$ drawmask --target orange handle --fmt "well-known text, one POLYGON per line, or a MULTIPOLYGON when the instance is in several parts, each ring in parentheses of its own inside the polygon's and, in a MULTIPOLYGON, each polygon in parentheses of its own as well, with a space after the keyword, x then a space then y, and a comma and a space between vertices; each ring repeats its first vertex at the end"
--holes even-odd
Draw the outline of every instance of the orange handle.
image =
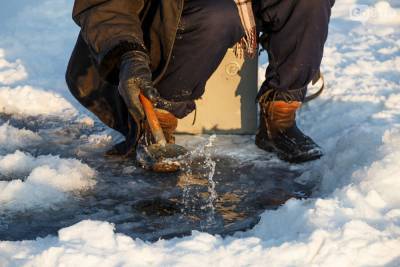
POLYGON ((157 144, 164 146, 167 144, 165 137, 159 122, 155 112, 154 109, 152 102, 146 97, 141 93, 140 92, 139 98, 142 104, 150 129, 157 144))

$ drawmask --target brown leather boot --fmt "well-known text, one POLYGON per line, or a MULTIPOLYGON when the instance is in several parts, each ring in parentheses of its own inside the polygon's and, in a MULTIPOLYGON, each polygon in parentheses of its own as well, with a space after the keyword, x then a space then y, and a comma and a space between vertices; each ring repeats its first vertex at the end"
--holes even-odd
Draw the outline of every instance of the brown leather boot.
POLYGON ((174 134, 176 129, 178 125, 178 119, 171 113, 165 110, 161 109, 155 109, 155 112, 158 119, 161 127, 165 136, 166 140, 168 144, 174 144, 175 142, 175 138, 174 134))
MULTIPOLYGON (((169 112, 165 110, 159 109, 155 109, 156 115, 158 119, 168 144, 175 144, 175 138, 174 133, 177 127, 178 123, 178 119, 174 115, 169 112)), ((105 152, 105 156, 112 157, 128 157, 136 155, 136 145, 125 140, 115 145, 109 150, 105 152)), ((150 130, 148 125, 144 123, 143 135, 138 141, 142 146, 146 146, 150 144, 155 142, 153 138, 150 130)))
POLYGON ((260 102, 260 124, 259 129, 256 135, 256 145, 260 148, 267 151, 277 153, 278 157, 289 162, 298 163, 314 160, 320 158, 323 154, 321 149, 311 138, 307 136, 297 127, 295 119, 296 117, 296 112, 301 106, 301 102, 295 101, 288 102, 284 101, 266 101, 264 102, 260 102))

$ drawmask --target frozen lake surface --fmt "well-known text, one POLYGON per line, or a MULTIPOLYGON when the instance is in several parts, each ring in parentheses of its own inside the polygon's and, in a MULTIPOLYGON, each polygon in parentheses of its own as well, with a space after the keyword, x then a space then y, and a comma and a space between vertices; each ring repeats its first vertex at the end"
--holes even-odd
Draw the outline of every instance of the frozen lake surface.
MULTIPOLYGON (((194 230, 224 235, 251 228, 259 221, 259 215, 267 209, 275 209, 291 198, 306 198, 310 193, 313 185, 303 185, 294 181, 301 173, 301 167, 296 168, 278 160, 274 156, 257 149, 251 136, 218 136, 210 145, 210 136, 178 136, 178 142, 184 144, 194 152, 188 159, 184 170, 173 174, 155 174, 135 167, 133 159, 107 158, 102 155, 110 145, 104 137, 94 141, 86 137, 105 131, 100 124, 87 128, 83 123, 67 124, 61 121, 35 118, 24 119, 12 118, 3 115, 3 123, 9 120, 9 125, 39 133, 43 140, 36 146, 27 147, 24 151, 32 155, 59 155, 64 158, 76 158, 81 160, 97 172, 95 179, 96 184, 92 189, 73 194, 69 201, 52 205, 50 209, 36 206, 29 209, 5 210, 0 214, 0 240, 21 240, 56 235, 58 230, 86 219, 97 220, 106 220, 115 224, 117 231, 146 240, 153 240, 188 235, 194 230)), ((1 180, 13 180, 12 176, 2 175, 1 180)))

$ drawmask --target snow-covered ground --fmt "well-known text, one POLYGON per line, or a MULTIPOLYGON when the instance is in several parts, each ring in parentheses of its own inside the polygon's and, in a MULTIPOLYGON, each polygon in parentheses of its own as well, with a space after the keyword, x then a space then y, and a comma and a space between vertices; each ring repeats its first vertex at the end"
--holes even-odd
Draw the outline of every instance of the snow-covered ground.
MULTIPOLYGON (((322 96, 302 109, 299 118, 301 126, 324 147, 326 154, 322 159, 309 165, 299 181, 319 180, 321 185, 313 198, 305 200, 291 200, 277 210, 264 212, 260 222, 251 230, 224 238, 194 231, 191 236, 149 243, 115 232, 113 225, 107 222, 86 220, 60 230, 58 235, 18 242, 0 241, 0 266, 400 266, 400 107, 400 1, 365 1, 343 0, 336 3, 322 69, 329 86, 322 96)), ((39 116, 43 118, 56 118, 61 121, 72 121, 92 127, 93 122, 68 94, 63 79, 63 74, 77 31, 70 19, 71 0, 47 0, 35 1, 23 0, 6 3, 0 11, 0 111, 11 117, 39 116)), ((19 150, 42 143, 44 137, 34 131, 15 127, 5 122, 0 127, 0 211, 27 209, 36 206, 51 208, 53 204, 68 200, 75 192, 84 191, 96 185, 96 170, 73 158, 64 158, 54 155, 32 155, 19 150), (15 179, 1 180, 12 175, 15 179)), ((90 137, 93 143, 109 140, 108 134, 90 137)))

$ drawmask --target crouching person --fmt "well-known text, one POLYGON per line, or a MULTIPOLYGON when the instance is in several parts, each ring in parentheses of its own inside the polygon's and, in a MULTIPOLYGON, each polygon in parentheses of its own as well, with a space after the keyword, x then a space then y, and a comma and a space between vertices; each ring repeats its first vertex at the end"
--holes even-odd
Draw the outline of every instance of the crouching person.
POLYGON ((75 0, 72 19, 80 26, 81 30, 67 69, 66 78, 69 89, 79 102, 92 112, 104 123, 124 135, 126 140, 109 150, 107 155, 134 156, 138 144, 147 145, 151 140, 147 136, 144 114, 139 98, 139 92, 148 97, 156 108, 156 113, 168 142, 174 143, 173 134, 177 126, 177 119, 185 117, 195 109, 195 101, 203 95, 206 82, 221 62, 228 48, 237 44, 238 51, 243 50, 253 56, 257 51, 258 32, 262 32, 261 44, 268 51, 269 61, 266 77, 258 96, 261 123, 256 138, 256 144, 262 149, 275 152, 283 159, 294 162, 302 162, 319 158, 322 154, 321 150, 312 140, 298 129, 295 122, 295 115, 304 100, 308 83, 316 76, 321 62, 324 43, 327 35, 331 4, 329 0, 235 0, 180 0, 168 1, 136 0, 75 0))
POLYGON ((66 78, 69 89, 79 102, 96 115, 102 122, 124 135, 126 140, 107 152, 108 155, 133 156, 137 146, 147 139, 144 114, 139 98, 140 91, 151 100, 156 109, 156 113, 168 142, 174 143, 173 134, 177 125, 177 118, 183 118, 195 109, 195 100, 203 95, 206 82, 221 62, 227 50, 240 40, 244 33, 236 5, 232 0, 185 0, 163 1, 139 0, 75 0, 72 19, 80 26, 81 30, 67 69, 66 78))

